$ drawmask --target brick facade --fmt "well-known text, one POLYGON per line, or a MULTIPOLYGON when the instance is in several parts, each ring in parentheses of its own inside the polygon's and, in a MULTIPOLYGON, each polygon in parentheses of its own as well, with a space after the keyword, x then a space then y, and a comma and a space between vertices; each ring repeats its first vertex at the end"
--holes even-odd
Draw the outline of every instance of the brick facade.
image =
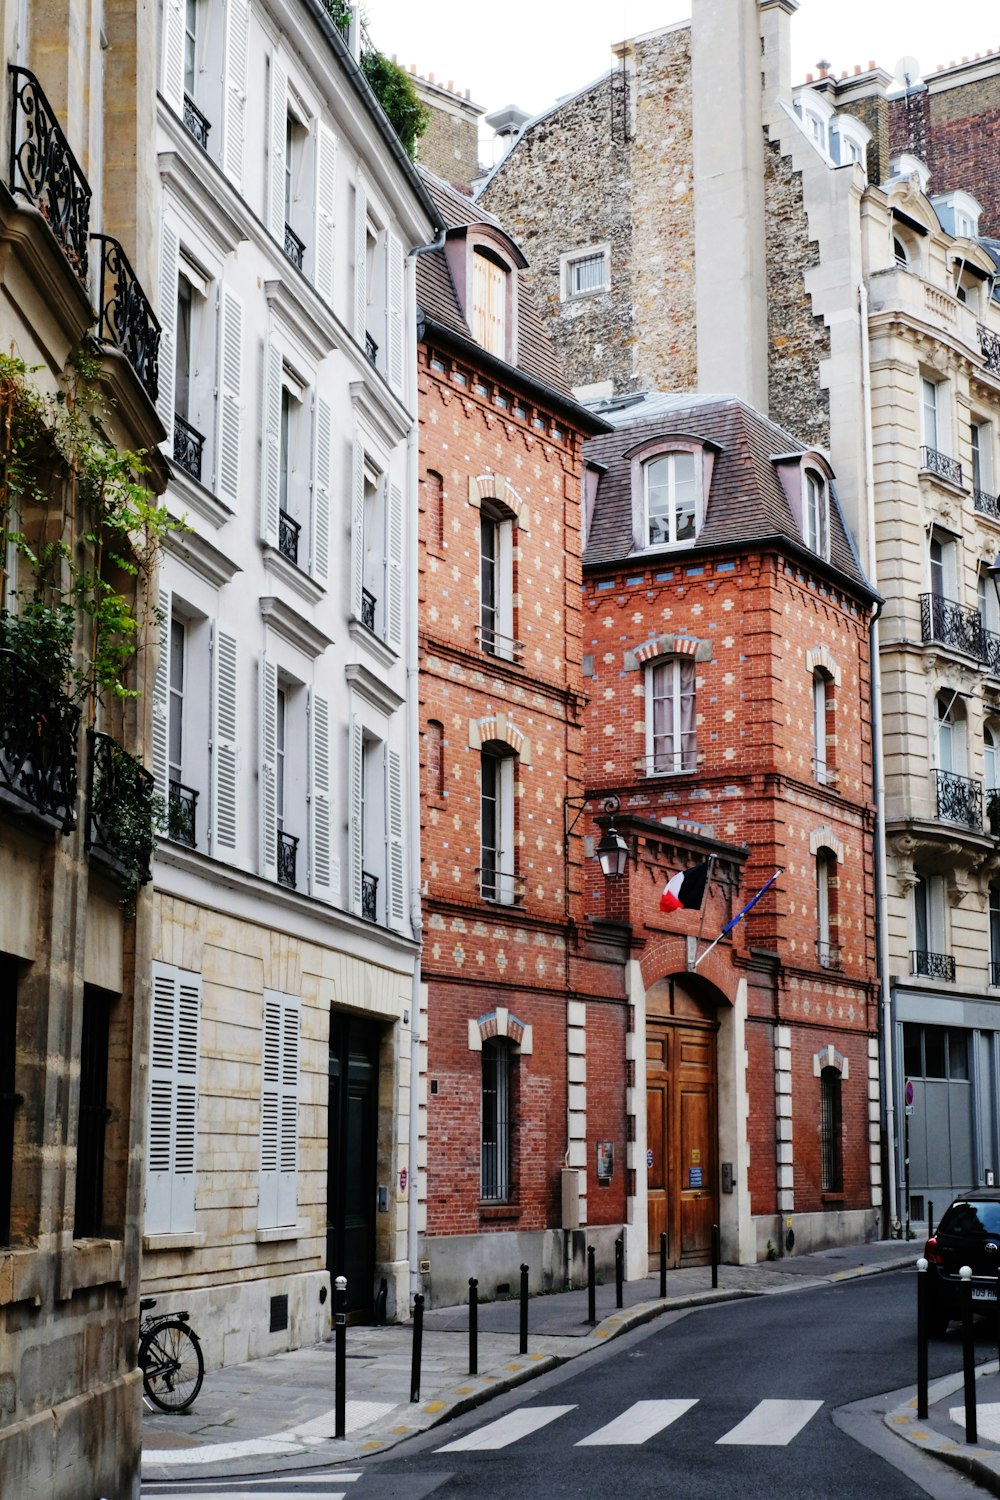
POLYGON ((960 189, 973 195, 985 208, 978 227, 981 235, 1000 235, 1000 172, 994 150, 983 150, 983 143, 994 140, 1000 127, 1000 58, 990 55, 982 61, 978 59, 927 77, 920 89, 889 100, 890 138, 892 154, 908 151, 919 157, 930 169, 929 191, 935 195, 960 189))

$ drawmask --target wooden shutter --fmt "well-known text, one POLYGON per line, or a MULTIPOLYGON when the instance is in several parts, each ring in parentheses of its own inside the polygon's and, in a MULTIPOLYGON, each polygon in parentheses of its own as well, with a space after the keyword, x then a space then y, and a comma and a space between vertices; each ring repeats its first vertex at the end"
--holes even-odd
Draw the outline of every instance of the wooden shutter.
POLYGON ((164 97, 178 115, 183 115, 184 103, 184 76, 185 24, 183 0, 163 0, 163 41, 161 86, 164 97))
POLYGON ((161 446, 168 457, 173 457, 173 432, 174 428, 177 299, 178 289, 179 236, 174 228, 164 220, 161 226, 159 294, 159 318, 161 329, 158 359, 158 383, 157 412, 167 432, 167 438, 161 446))
POLYGON ((365 478, 364 447, 358 439, 354 441, 352 457, 351 536, 351 615, 360 621, 362 613, 362 596, 364 584, 364 559, 365 478))
POLYGON ((314 263, 314 283, 319 294, 331 307, 334 299, 334 225, 336 182, 337 139, 323 122, 317 124, 316 145, 315 208, 314 235, 315 248, 314 263))
POLYGON ((277 548, 279 544, 280 477, 281 411, 282 393, 282 360, 280 352, 269 338, 264 346, 264 369, 261 514, 261 538, 268 545, 277 548))
POLYGON ((311 573, 316 582, 327 585, 329 570, 331 453, 332 437, 332 410, 330 402, 318 393, 315 398, 311 541, 311 573))
POLYGON ((219 395, 217 404, 216 469, 215 493, 235 511, 239 503, 242 362, 243 358, 243 309, 240 301, 227 287, 221 286, 219 295, 218 364, 219 395))
POLYGON ((355 295, 354 318, 355 336, 358 344, 364 347, 367 328, 367 196, 363 178, 359 174, 355 184, 355 295))
POLYGON ((403 599, 402 592, 403 566, 403 499, 401 487, 393 481, 387 485, 386 504, 386 601, 385 615, 387 643, 397 651, 401 648, 403 599))
POLYGON ((238 756, 237 683, 238 647, 236 638, 215 622, 213 626, 211 728, 211 850, 213 857, 221 857, 235 850, 237 845, 237 760, 238 756))
POLYGON ((284 246, 285 214, 285 153, 288 118, 287 95, 287 72, 278 55, 273 52, 270 62, 270 96, 269 119, 270 123, 267 216, 268 229, 280 245, 284 246))
POLYGON ((405 300, 404 277, 404 260, 402 244, 396 236, 388 233, 386 243, 386 338, 387 342, 386 369, 389 384, 398 395, 402 396, 404 391, 405 353, 404 304, 405 300))
POLYGON ((200 975, 155 962, 152 969, 150 1057, 150 1102, 146 1176, 146 1232, 151 1234, 189 1231, 194 1229, 195 1156, 197 1113, 198 1040, 201 986, 200 975))
POLYGON ((265 989, 263 1011, 261 1137, 258 1227, 293 1226, 297 1220, 297 1159, 300 1058, 300 1001, 265 989))
POLYGON ((259 850, 260 872, 264 879, 277 882, 277 742, 278 682, 276 665, 262 652, 259 665, 259 850))
POLYGON ((330 901, 339 898, 339 885, 334 878, 331 841, 332 833, 330 765, 330 712, 328 700, 312 689, 309 698, 308 788, 309 802, 309 893, 319 900, 330 901))
POLYGON ((165 815, 169 797, 169 679, 171 632, 171 596, 169 591, 161 590, 159 596, 158 655, 151 710, 152 759, 156 794, 162 799, 165 815))
POLYGON ((363 760, 364 748, 361 721, 353 714, 350 721, 349 766, 350 909, 357 915, 361 915, 362 903, 362 875, 364 854, 363 813, 363 760))
POLYGON ((386 910, 388 924, 399 928, 404 925, 406 914, 406 883, 405 878, 403 788, 402 758, 398 751, 387 746, 385 762, 385 788, 387 844, 386 872, 388 885, 387 889, 386 910))
POLYGON ((249 0, 228 0, 226 7, 224 108, 222 150, 222 170, 237 188, 242 188, 243 181, 248 49, 250 12, 249 0))

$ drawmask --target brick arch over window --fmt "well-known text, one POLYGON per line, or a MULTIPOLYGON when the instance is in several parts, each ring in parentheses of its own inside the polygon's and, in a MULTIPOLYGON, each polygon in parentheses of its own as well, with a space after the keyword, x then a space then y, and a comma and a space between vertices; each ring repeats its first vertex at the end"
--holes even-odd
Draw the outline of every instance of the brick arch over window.
POLYGON ((495 473, 486 473, 476 476, 469 476, 469 504, 476 508, 481 508, 484 502, 514 518, 523 529, 526 525, 526 509, 523 501, 509 478, 495 473))
POLYGON ((532 1027, 522 1022, 504 1007, 499 1007, 494 1011, 475 1019, 468 1018, 468 1045, 470 1051, 482 1051, 483 1043, 493 1039, 500 1038, 508 1040, 515 1049, 523 1054, 531 1054, 533 1047, 532 1027))
POLYGON ((817 1051, 813 1057, 813 1073, 815 1077, 820 1077, 824 1068, 833 1068, 846 1080, 849 1076, 849 1060, 831 1043, 817 1051))
POLYGON ((818 669, 825 671, 837 687, 841 687, 841 669, 833 656, 824 645, 808 650, 806 657, 807 670, 811 673, 818 669))
POLYGON ((836 855, 838 863, 843 863, 844 855, 842 842, 832 830, 824 827, 813 831, 810 835, 810 853, 814 856, 825 848, 836 855))
POLYGON ((699 662, 711 660, 713 655, 713 642, 685 635, 663 634, 649 639, 637 646, 625 649, 623 666, 625 671, 638 670, 647 663, 661 656, 688 656, 699 662))
POLYGON ((487 744, 507 744, 518 756, 523 766, 530 766, 532 762, 532 748, 531 741, 503 712, 482 719, 469 721, 469 748, 479 750, 487 744))

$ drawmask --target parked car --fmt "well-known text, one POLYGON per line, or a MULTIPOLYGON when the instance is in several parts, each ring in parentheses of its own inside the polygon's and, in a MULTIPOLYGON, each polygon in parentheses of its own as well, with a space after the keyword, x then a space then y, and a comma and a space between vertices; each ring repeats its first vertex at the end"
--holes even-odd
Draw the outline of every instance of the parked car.
POLYGON ((996 1313, 1000 1262, 1000 1189, 972 1189, 954 1199, 943 1214, 934 1235, 927 1239, 924 1254, 928 1262, 927 1314, 929 1336, 943 1337, 950 1321, 961 1318, 962 1285, 959 1272, 964 1265, 972 1270, 972 1295, 974 1311, 996 1313))

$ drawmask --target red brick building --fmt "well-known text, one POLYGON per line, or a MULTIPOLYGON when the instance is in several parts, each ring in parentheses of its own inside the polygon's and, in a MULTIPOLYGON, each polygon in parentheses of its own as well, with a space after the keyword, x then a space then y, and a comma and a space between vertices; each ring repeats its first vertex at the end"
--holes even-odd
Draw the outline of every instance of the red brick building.
MULTIPOLYGON (((704 1258, 713 1222, 721 1225, 723 1258, 733 1261, 860 1238, 875 1232, 880 1189, 873 878, 869 639, 872 598, 843 522, 828 461, 734 398, 686 396, 619 397, 597 408, 616 429, 588 442, 583 634, 588 795, 594 805, 613 794, 621 803, 614 822, 630 847, 630 863, 614 898, 628 938, 632 1076, 626 1121, 639 1167, 627 1215, 655 1250, 665 1229, 672 1264, 704 1258), (658 905, 664 874, 713 856, 711 886, 702 910, 663 916, 658 905), (730 935, 705 955, 709 943, 777 869, 780 877, 730 935)), ((590 877, 589 912, 604 911, 607 893, 590 877)))

